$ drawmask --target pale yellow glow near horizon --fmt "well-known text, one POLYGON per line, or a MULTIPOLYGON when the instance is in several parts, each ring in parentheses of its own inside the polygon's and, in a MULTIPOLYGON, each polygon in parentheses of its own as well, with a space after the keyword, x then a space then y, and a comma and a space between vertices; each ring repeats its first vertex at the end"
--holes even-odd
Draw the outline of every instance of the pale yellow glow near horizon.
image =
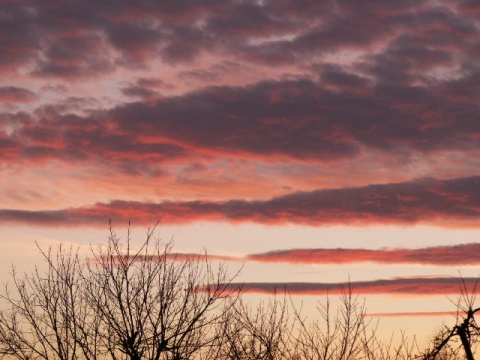
MULTIPOLYGON (((195 223, 189 226, 158 226, 157 235, 166 240, 173 238, 176 252, 201 252, 204 248, 211 254, 242 256, 274 249, 307 248, 374 248, 390 247, 414 248, 475 242, 478 235, 473 229, 453 230, 430 227, 364 227, 360 228, 340 227, 319 228, 295 226, 283 226, 273 227, 249 224, 241 225, 195 223)), ((463 268, 409 265, 373 265, 366 263, 339 265, 307 265, 265 264, 253 262, 246 262, 238 281, 277 282, 301 281, 306 282, 334 282, 357 281, 415 276, 458 276, 458 270, 464 276, 478 276, 480 268, 473 266, 463 268)), ((108 235, 108 229, 55 229, 12 227, 6 227, 2 234, 4 251, 0 252, 0 281, 3 285, 8 279, 12 264, 21 272, 32 270, 34 266, 41 263, 41 257, 35 245, 36 240, 44 250, 61 242, 78 246, 87 253, 90 245, 94 246, 104 243, 108 235)), ((369 313, 410 312, 442 312, 455 310, 447 296, 412 296, 368 295, 363 297, 369 313)), ((402 329, 409 333, 423 334, 429 337, 442 321, 449 320, 449 317, 413 317, 396 317, 381 318, 382 330, 387 334, 393 330, 402 329)), ((143 241, 146 229, 142 227, 132 227, 132 244, 139 244, 143 241)), ((321 297, 311 296, 296 296, 307 303, 313 304, 321 297)), ((114 228, 122 238, 126 236, 126 229, 122 225, 114 228)), ((228 263, 229 269, 235 271, 242 267, 242 263, 228 263)))

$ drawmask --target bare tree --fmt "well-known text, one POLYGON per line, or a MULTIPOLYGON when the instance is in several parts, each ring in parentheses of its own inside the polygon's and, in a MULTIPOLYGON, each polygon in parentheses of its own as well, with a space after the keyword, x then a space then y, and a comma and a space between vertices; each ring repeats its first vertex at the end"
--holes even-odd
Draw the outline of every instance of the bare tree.
POLYGON ((414 360, 417 348, 415 342, 407 342, 404 333, 399 344, 381 342, 376 333, 378 323, 372 323, 372 318, 367 318, 365 306, 353 292, 349 285, 341 294, 339 307, 334 309, 329 298, 317 307, 320 318, 314 318, 304 315, 302 309, 295 306, 292 299, 285 297, 281 300, 275 296, 253 308, 241 299, 230 312, 225 314, 226 318, 221 324, 221 334, 218 338, 221 344, 214 359, 243 360, 263 359, 268 360, 352 360, 357 359, 380 360, 414 360))
MULTIPOLYGON (((95 322, 86 321, 94 318, 90 308, 86 304, 83 292, 82 282, 84 269, 77 252, 72 252, 72 248, 67 249, 60 245, 54 254, 51 248, 46 252, 39 249, 48 267, 45 273, 36 268, 33 274, 20 276, 12 269, 13 287, 5 286, 5 291, 0 297, 10 307, 0 313, 0 354, 19 359, 76 359, 82 357, 88 359, 92 358, 87 348, 81 346, 82 332, 85 328, 84 324, 89 323, 89 326, 95 326, 95 322)), ((90 345, 95 346, 95 339, 89 339, 90 345)))
POLYGON ((370 322, 366 317, 366 309, 363 303, 360 303, 357 296, 353 294, 351 286, 343 290, 340 298, 341 304, 335 313, 332 310, 329 296, 325 303, 319 303, 317 308, 321 318, 310 321, 300 313, 302 311, 296 311, 295 315, 297 318, 299 326, 297 336, 292 348, 294 352, 293 358, 298 359, 314 360, 318 359, 327 360, 351 360, 355 359, 368 358, 369 347, 375 339, 375 331, 369 333, 369 326, 370 322))
POLYGON ((291 345, 291 335, 294 324, 294 320, 289 317, 289 304, 286 296, 279 300, 275 294, 272 298, 261 302, 255 307, 245 303, 243 299, 236 303, 229 313, 225 313, 225 321, 222 322, 219 351, 216 358, 231 360, 265 360, 286 359, 291 345))
POLYGON ((78 250, 62 245, 55 249, 39 250, 47 268, 37 268, 30 274, 20 275, 12 268, 12 283, 4 288, 0 299, 6 307, 0 313, 0 358, 13 358, 21 360, 46 359, 72 360, 76 359, 151 360, 223 359, 228 360, 409 360, 417 359, 432 360, 458 359, 463 353, 467 360, 473 360, 480 330, 474 318, 480 307, 475 307, 476 282, 471 290, 463 279, 461 297, 455 304, 458 310, 457 321, 453 327, 445 327, 428 350, 417 356, 418 350, 414 342, 407 342, 404 333, 399 344, 384 343, 376 337, 376 327, 367 316, 364 303, 360 302, 350 286, 343 291, 338 309, 333 309, 329 298, 318 306, 319 318, 310 320, 286 295, 282 300, 275 296, 253 307, 240 296, 240 289, 232 282, 238 274, 230 275, 224 265, 213 266, 206 254, 197 256, 178 256, 172 252, 172 242, 163 242, 154 236, 154 228, 148 230, 144 241, 135 249, 129 230, 124 241, 111 229, 106 246, 92 247, 89 256, 81 259, 78 250))
POLYGON ((363 358, 370 360, 418 360, 419 358, 418 353, 420 352, 418 344, 415 336, 409 338, 403 330, 398 334, 391 333, 389 341, 385 342, 381 340, 376 336, 377 328, 375 327, 368 337, 369 341, 365 344, 363 358))
POLYGON ((222 264, 214 270, 206 255, 179 261, 171 253, 172 243, 162 244, 153 237, 153 231, 147 231, 147 239, 139 250, 131 251, 129 234, 126 243, 126 249, 122 249, 120 240, 114 232, 110 234, 108 246, 93 253, 94 260, 88 267, 89 281, 86 288, 89 303, 96 311, 101 323, 100 332, 103 346, 112 357, 116 358, 118 352, 125 354, 130 359, 188 359, 201 349, 213 343, 214 325, 220 320, 230 301, 221 301, 236 296, 237 291, 230 288, 231 278, 222 264))
POLYGON ((172 252, 172 242, 163 243, 154 236, 154 229, 148 230, 146 239, 137 250, 133 250, 129 229, 124 245, 111 227, 107 247, 92 248, 91 257, 82 261, 76 252, 61 246, 56 251, 41 252, 48 268, 44 274, 37 268, 32 275, 19 276, 13 271, 13 289, 7 286, 2 297, 10 307, 0 313, 0 355, 22 359, 97 359, 101 358, 141 360, 190 359, 203 350, 214 344, 217 335, 213 330, 235 301, 238 291, 229 285, 236 275, 230 276, 224 266, 213 267, 206 255, 178 260, 172 252))
POLYGON ((430 348, 425 351, 422 357, 426 360, 444 359, 458 358, 460 352, 463 352, 467 360, 474 360, 474 355, 480 336, 480 327, 476 322, 475 315, 480 311, 480 307, 475 307, 477 288, 479 280, 478 278, 470 288, 462 276, 460 287, 460 295, 457 301, 451 301, 457 307, 456 321, 454 326, 446 326, 436 335, 430 348))

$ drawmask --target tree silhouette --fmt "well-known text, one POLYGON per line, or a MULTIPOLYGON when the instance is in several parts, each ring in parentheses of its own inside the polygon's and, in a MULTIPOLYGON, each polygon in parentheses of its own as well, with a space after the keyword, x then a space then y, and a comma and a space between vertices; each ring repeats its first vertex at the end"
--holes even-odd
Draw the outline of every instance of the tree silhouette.
POLYGON ((48 268, 44 274, 37 267, 31 275, 20 276, 13 270, 13 288, 7 286, 2 297, 9 305, 9 309, 0 313, 0 354, 19 359, 129 359, 134 360, 191 359, 200 351, 216 343, 217 334, 215 328, 235 302, 239 292, 229 285, 236 275, 230 276, 223 265, 213 268, 206 255, 183 259, 176 258, 172 251, 172 242, 163 243, 154 236, 154 229, 148 230, 146 239, 138 250, 133 250, 129 230, 125 245, 111 228, 107 247, 92 248, 90 257, 84 261, 80 259, 78 252, 60 245, 54 252, 51 248, 45 253, 40 249, 48 268))
POLYGON ((221 344, 216 358, 230 360, 277 360, 289 359, 289 349, 292 344, 292 331, 295 323, 289 313, 289 305, 286 295, 281 301, 275 294, 270 299, 260 302, 254 307, 247 303, 241 298, 237 304, 227 313, 225 313, 226 318, 221 324, 221 344))
POLYGON ((85 300, 82 286, 83 280, 82 274, 83 266, 76 252, 72 252, 71 248, 67 249, 60 245, 55 253, 50 249, 45 253, 39 248, 48 266, 47 271, 43 274, 37 267, 32 274, 21 277, 12 269, 13 288, 6 286, 1 298, 9 304, 10 310, 0 312, 0 354, 19 359, 75 359, 80 357, 91 358, 87 348, 81 347, 82 328, 81 324, 88 323, 93 319, 91 326, 95 326, 95 318, 85 300))
POLYGON ((457 309, 456 322, 454 326, 446 326, 438 333, 433 342, 432 347, 423 354, 423 359, 428 360, 435 360, 445 356, 456 357, 462 349, 467 360, 474 360, 474 349, 477 344, 480 337, 480 328, 476 322, 475 315, 480 311, 480 307, 475 307, 477 287, 479 279, 478 278, 470 289, 466 281, 462 276, 460 287, 460 296, 456 302, 451 301, 455 304, 457 309))
POLYGON ((0 358, 27 360, 39 359, 82 360, 112 359, 117 360, 213 360, 411 360, 415 359, 434 360, 458 359, 464 353, 467 360, 473 360, 480 329, 475 322, 475 315, 480 309, 474 306, 477 282, 471 290, 464 279, 462 285, 462 295, 455 304, 458 310, 457 323, 452 327, 445 327, 428 350, 422 352, 402 334, 400 344, 384 343, 377 338, 375 325, 367 315, 366 308, 350 286, 346 287, 340 297, 340 306, 334 311, 329 299, 318 304, 318 318, 304 315, 287 294, 281 299, 274 296, 253 306, 247 302, 233 281, 239 273, 230 275, 224 265, 213 266, 206 254, 186 257, 174 254, 171 242, 161 242, 154 234, 155 227, 148 230, 144 242, 134 248, 129 229, 123 242, 111 228, 106 246, 92 247, 89 256, 82 258, 77 249, 63 245, 45 251, 37 246, 47 267, 37 267, 31 274, 19 275, 13 267, 11 285, 6 285, 0 297, 7 308, 0 311, 0 358))
POLYGON ((358 301, 358 296, 355 296, 351 287, 344 288, 340 298, 341 304, 336 314, 332 313, 330 301, 328 297, 325 303, 319 303, 317 309, 319 314, 319 318, 309 322, 298 312, 295 314, 299 324, 299 333, 296 339, 294 348, 298 358, 304 359, 347 360, 362 358, 367 358, 369 350, 375 336, 375 328, 370 335, 368 329, 370 321, 366 317, 366 308, 364 304, 358 301))

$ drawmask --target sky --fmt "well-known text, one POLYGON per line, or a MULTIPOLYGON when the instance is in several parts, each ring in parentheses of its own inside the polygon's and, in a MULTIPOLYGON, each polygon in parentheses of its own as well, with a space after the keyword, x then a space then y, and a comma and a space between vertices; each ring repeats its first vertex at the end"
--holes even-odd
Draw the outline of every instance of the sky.
POLYGON ((365 296, 367 308, 393 328, 404 326, 431 334, 443 313, 455 310, 449 300, 459 295, 459 275, 470 285, 476 281, 480 264, 480 156, 480 3, 458 0, 443 1, 193 0, 189 1, 59 0, 0 0, 0 280, 6 282, 12 264, 25 269, 40 260, 35 241, 44 246, 65 242, 86 247, 106 241, 109 219, 121 236, 130 220, 135 240, 141 242, 147 228, 158 222, 157 231, 162 238, 174 239, 178 253, 197 253, 205 248, 213 259, 225 261, 233 269, 244 266, 239 280, 250 294, 270 294, 277 288, 287 288, 290 293, 309 302, 338 292, 348 281, 360 296, 365 296))

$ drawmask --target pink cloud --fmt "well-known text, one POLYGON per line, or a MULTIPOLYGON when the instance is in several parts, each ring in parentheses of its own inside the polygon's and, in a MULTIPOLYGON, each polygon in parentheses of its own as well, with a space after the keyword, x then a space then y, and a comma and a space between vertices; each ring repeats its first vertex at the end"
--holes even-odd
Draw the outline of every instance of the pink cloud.
POLYGON ((478 255, 480 252, 480 243, 470 243, 450 246, 438 246, 416 249, 388 249, 386 248, 374 250, 364 249, 301 249, 279 250, 256 254, 250 254, 245 257, 245 261, 255 261, 269 263, 274 263, 278 262, 300 264, 342 264, 364 262, 370 262, 380 264, 414 264, 444 266, 453 266, 476 265, 480 264, 480 259, 478 255))
MULTIPOLYGON (((243 291, 247 293, 261 293, 270 294, 275 292, 280 293, 285 291, 293 295, 315 295, 340 294, 350 285, 354 293, 359 294, 379 294, 402 295, 422 295, 426 296, 451 294, 456 295, 460 295, 462 290, 460 287, 463 281, 459 278, 426 278, 418 277, 416 278, 399 278, 387 280, 382 280, 362 281, 347 283, 304 283, 300 282, 292 283, 263 283, 247 282, 243 284, 231 284, 232 287, 242 286, 243 291)), ((478 283, 478 279, 474 278, 465 278, 464 280, 468 291, 472 291, 478 283)))
POLYGON ((6 209, 0 210, 0 223, 20 223, 45 226, 104 226, 110 218, 124 224, 130 220, 137 225, 148 225, 160 220, 164 223, 190 223, 196 221, 228 221, 233 223, 254 222, 266 224, 278 224, 293 223, 320 226, 339 224, 348 225, 395 224, 410 225, 419 223, 446 226, 479 226, 480 204, 478 189, 480 185, 480 177, 469 177, 449 180, 424 179, 407 182, 351 188, 319 190, 308 192, 297 192, 267 200, 191 201, 173 201, 158 203, 150 203, 130 201, 113 201, 109 203, 100 203, 90 206, 58 210, 35 211, 13 210, 6 209))
POLYGON ((0 103, 4 102, 7 103, 27 103, 32 102, 38 98, 37 94, 27 89, 11 86, 5 87, 0 87, 0 103))

